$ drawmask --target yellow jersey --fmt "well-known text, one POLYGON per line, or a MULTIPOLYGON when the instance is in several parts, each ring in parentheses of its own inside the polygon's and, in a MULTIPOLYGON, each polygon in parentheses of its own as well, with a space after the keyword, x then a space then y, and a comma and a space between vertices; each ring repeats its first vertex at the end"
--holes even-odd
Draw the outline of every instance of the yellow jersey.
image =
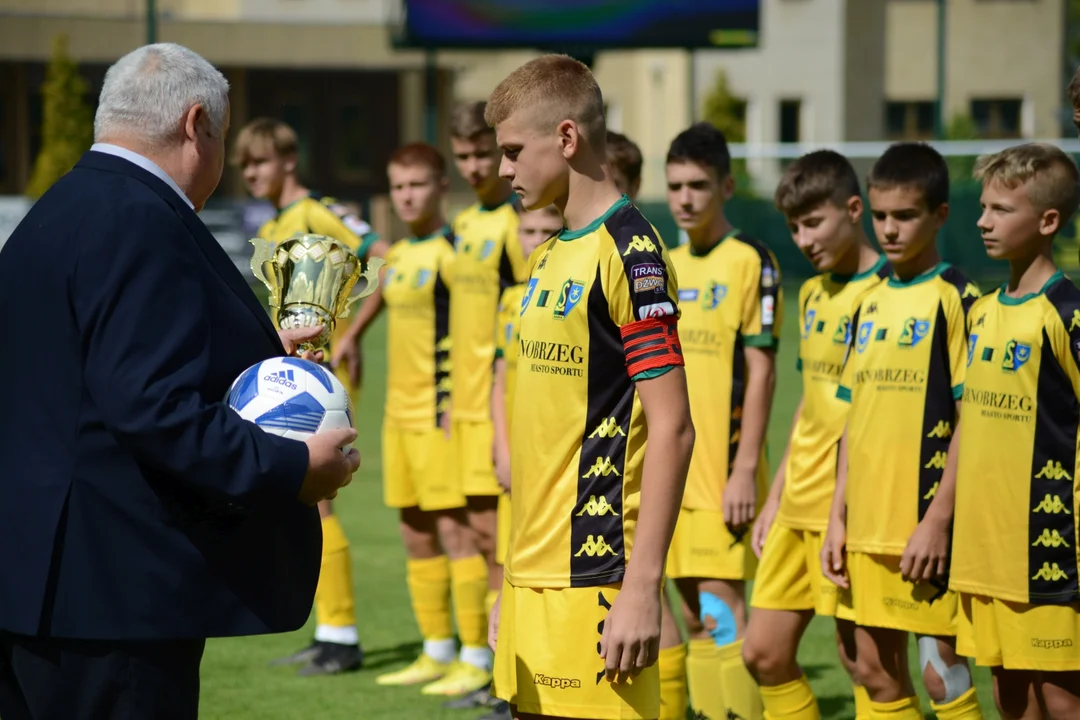
POLYGON ((383 296, 387 309, 387 384, 384 423, 405 430, 426 430, 437 427, 449 401, 450 389, 450 346, 449 329, 450 299, 447 276, 454 259, 453 243, 448 237, 449 227, 423 238, 412 238, 397 241, 387 253, 383 284, 383 296))
POLYGON ((683 364, 677 329, 677 284, 664 243, 642 214, 624 196, 599 218, 580 231, 565 231, 541 245, 530 260, 530 273, 520 307, 519 354, 510 429, 513 523, 505 570, 509 583, 517 587, 585 587, 620 582, 631 552, 638 512, 647 429, 635 382, 683 364), (643 277, 659 279, 661 292, 653 286, 634 292, 634 279, 643 277))
POLYGON ((1078 519, 1080 515, 1080 468, 1077 451, 1080 440, 1080 371, 1076 365, 1080 346, 1080 290, 1058 271, 1038 293, 1014 299, 999 290, 977 302, 971 310, 955 508, 950 586, 957 590, 1025 604, 1064 604, 1080 602, 1078 579, 1078 519))
MULTIPOLYGON (((689 469, 683 503, 684 508, 722 511, 722 496, 740 441, 740 428, 747 377, 744 347, 777 348, 782 317, 782 295, 780 271, 774 255, 762 243, 743 236, 735 229, 703 256, 696 255, 688 243, 671 251, 671 260, 679 279, 679 335, 684 355, 691 411, 697 438, 689 469)), ((760 500, 764 500, 768 482, 768 466, 762 446, 757 474, 760 500)), ((652 279, 634 279, 635 284, 647 289, 652 279)), ((664 288, 656 287, 654 292, 663 292, 664 288)))
POLYGON ((832 497, 835 490, 838 446, 846 423, 849 405, 837 398, 837 389, 852 331, 851 322, 862 297, 891 273, 891 267, 883 256, 873 267, 861 273, 845 276, 825 272, 804 282, 799 291, 800 324, 801 328, 797 367, 802 379, 802 410, 792 430, 781 499, 776 521, 789 528, 822 532, 827 529, 832 497))
POLYGON ((522 300, 525 294, 526 284, 512 285, 504 291, 500 300, 497 328, 496 349, 496 358, 502 358, 506 364, 504 404, 508 418, 512 412, 519 351, 519 323, 522 300))
POLYGON ((509 286, 523 282, 526 264, 518 238, 518 214, 511 199, 496 207, 488 209, 477 203, 461 212, 454 221, 453 229, 456 245, 456 255, 452 289, 455 298, 451 308, 450 329, 453 349, 452 378, 452 419, 475 422, 490 420, 490 398, 498 303, 502 292, 509 286))
POLYGON ((847 548, 852 551, 901 556, 910 536, 930 505, 945 467, 948 447, 956 421, 956 403, 962 396, 966 363, 966 311, 979 295, 978 288, 953 267, 943 263, 906 282, 891 277, 865 294, 853 320, 853 336, 836 396, 851 403, 847 423, 847 548))
POLYGON ((312 192, 305 197, 279 210, 276 217, 266 222, 257 233, 260 238, 280 243, 298 233, 325 235, 346 245, 360 257, 365 258, 370 247, 379 238, 370 226, 334 199, 312 192))

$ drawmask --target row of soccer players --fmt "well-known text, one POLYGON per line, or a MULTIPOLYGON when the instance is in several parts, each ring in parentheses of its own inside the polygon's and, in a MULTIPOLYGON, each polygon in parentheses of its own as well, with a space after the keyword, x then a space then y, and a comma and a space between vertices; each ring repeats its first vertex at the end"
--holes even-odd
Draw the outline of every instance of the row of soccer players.
MULTIPOLYGON (((770 717, 817 717, 816 703, 794 660, 794 649, 813 611, 837 615, 844 663, 861 682, 856 691, 857 715, 902 717, 917 711, 905 665, 906 630, 926 635, 919 645, 930 693, 940 717, 979 717, 968 673, 946 637, 956 634, 957 600, 942 582, 956 466, 950 465, 964 371, 965 318, 979 291, 936 257, 935 234, 947 215, 948 176, 942 159, 924 145, 895 146, 873 167, 868 185, 874 226, 891 268, 862 234, 859 183, 847 160, 828 152, 809 155, 789 167, 775 197, 797 243, 821 274, 800 291, 800 366, 805 388, 788 449, 765 504, 764 431, 770 407, 781 302, 778 267, 771 253, 727 224, 722 203, 731 195, 730 160, 721 134, 697 125, 675 139, 667 163, 671 209, 691 243, 672 257, 679 280, 679 327, 698 441, 668 563, 691 635, 688 652, 666 611, 660 659, 664 717, 683 716, 687 671, 696 712, 705 717, 760 717, 762 697, 770 717), (744 581, 754 576, 752 544, 761 559, 746 647, 744 581), (853 593, 833 563, 847 526, 853 593), (854 480, 845 492, 846 468, 856 477, 884 478, 879 494, 854 480), (823 579, 816 556, 824 545, 831 577, 843 590, 823 579), (852 402, 852 436, 840 443, 848 412, 844 400, 852 402), (896 418, 886 437, 874 437, 884 415, 896 418), (837 473, 840 477, 837 509, 829 512, 837 473), (743 667, 742 654, 762 687, 760 693, 743 667)), ((444 162, 432 148, 415 145, 399 150, 389 167, 393 205, 414 236, 391 249, 384 293, 390 309, 390 370, 384 451, 388 504, 402 509, 410 591, 425 643, 425 653, 407 670, 379 679, 387 683, 433 681, 426 691, 456 693, 478 688, 486 681, 475 607, 484 587, 498 587, 497 567, 484 568, 463 530, 471 498, 492 498, 491 469, 507 484, 509 449, 501 393, 511 405, 519 347, 516 323, 522 299, 535 301, 516 268, 538 243, 562 228, 561 216, 547 209, 523 214, 517 239, 513 212, 492 223, 510 189, 495 176, 498 153, 478 105, 455 118, 455 159, 482 199, 448 229, 439 210, 446 183, 444 162), (505 288, 498 337, 502 338, 493 402, 446 433, 437 427, 449 393, 459 423, 456 368, 474 362, 482 381, 464 386, 486 401, 490 345, 474 341, 475 356, 459 352, 453 310, 464 299, 471 323, 489 314, 500 287, 505 288), (449 606, 451 588, 463 647, 455 664, 449 606), (487 204, 480 189, 487 184, 504 188, 487 204), (494 468, 482 446, 494 438, 494 468), (489 262, 485 277, 468 261, 489 262)), ((1072 162, 1043 147, 999 159, 994 177, 1023 190, 1045 168, 1072 162)), ((1038 346, 1011 338, 1000 349, 1017 372, 1040 367, 1038 346)), ((612 143, 614 175, 635 186, 640 172, 640 155, 612 143), (620 170, 618 156, 632 159, 620 170)), ((631 294, 662 294, 666 287, 653 267, 627 277, 631 294)), ((1067 548, 1070 529, 1042 524, 1035 540, 1038 551, 1067 548)), ((1063 582, 1073 560, 1045 559, 1032 581, 1063 582)), ((1072 494, 1042 495, 1035 512, 1064 515, 1072 494)), ((580 512, 599 518, 616 513, 605 495, 591 495, 580 512)), ((591 535, 576 555, 602 556, 612 549, 601 535, 591 535)), ((1075 454, 1047 462, 1044 478, 1068 476, 1075 454)), ((968 626, 980 611, 993 621, 994 603, 964 603, 968 626)), ((1048 284, 1015 288, 1020 296, 1055 297, 1048 284)), ((576 303, 572 283, 552 306, 566 314, 576 303)), ((1052 638, 1030 645, 1060 651, 1073 643, 1052 638)), ((618 424, 597 427, 600 436, 626 435, 618 424)), ((1073 211, 1068 205, 1044 210, 1057 212, 1059 226, 1073 211)), ((1001 422, 1024 422, 1023 414, 998 412, 1001 422)), ((988 407, 999 400, 994 390, 979 389, 988 407)), ((987 346, 980 357, 989 363, 995 347, 987 346)), ((597 457, 597 476, 610 469, 597 457)))

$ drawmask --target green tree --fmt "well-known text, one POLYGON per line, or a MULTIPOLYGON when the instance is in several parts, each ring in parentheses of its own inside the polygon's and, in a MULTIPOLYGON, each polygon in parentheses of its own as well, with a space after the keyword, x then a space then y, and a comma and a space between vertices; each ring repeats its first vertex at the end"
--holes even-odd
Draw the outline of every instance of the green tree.
MULTIPOLYGON (((717 70, 712 88, 704 98, 702 116, 704 120, 723 132, 728 143, 742 143, 746 141, 746 101, 737 97, 731 92, 725 70, 717 70)), ((732 174, 736 181, 736 193, 749 194, 753 184, 745 159, 732 159, 732 174)))
POLYGON ((30 198, 37 199, 57 180, 72 168, 84 152, 91 146, 93 138, 93 117, 85 96, 88 88, 67 50, 67 35, 59 35, 53 39, 52 55, 42 88, 43 110, 42 146, 36 159, 26 193, 30 198))
MULTIPOLYGON (((978 139, 978 130, 973 119, 969 115, 955 114, 945 127, 945 140, 971 140, 978 139)), ((972 175, 977 156, 949 156, 947 160, 951 184, 958 185, 973 182, 972 175)))

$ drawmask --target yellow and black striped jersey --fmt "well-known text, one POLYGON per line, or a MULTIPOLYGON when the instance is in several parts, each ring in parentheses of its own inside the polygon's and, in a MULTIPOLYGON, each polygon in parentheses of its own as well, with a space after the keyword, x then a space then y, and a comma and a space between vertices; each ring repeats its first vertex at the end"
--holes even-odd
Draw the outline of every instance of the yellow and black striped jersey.
POLYGON ((449 329, 450 295, 446 278, 454 261, 454 251, 447 227, 429 236, 400 240, 391 247, 387 255, 383 283, 383 296, 388 312, 387 345, 387 385, 384 421, 391 426, 406 430, 426 430, 437 427, 450 397, 450 342, 449 329))
POLYGON ((512 412, 519 351, 519 325, 521 305, 526 289, 526 284, 512 285, 504 291, 500 300, 497 328, 496 347, 496 357, 505 360, 506 370, 504 403, 508 418, 512 412))
POLYGON ((1014 299, 999 290, 975 303, 969 315, 969 340, 960 441, 950 586, 958 590, 1014 602, 1034 604, 1064 604, 1080 602, 1078 582, 1078 519, 1080 515, 1077 448, 1080 441, 1080 372, 1076 363, 1080 347, 1080 290, 1059 271, 1038 293, 1014 299))
MULTIPOLYGON (((722 496, 740 441, 740 428, 747 377, 744 347, 775 348, 778 344, 782 315, 782 295, 780 270, 776 259, 766 246, 733 230, 705 255, 696 255, 688 243, 671 251, 671 260, 679 279, 679 335, 684 354, 691 411, 697 438, 688 473, 682 507, 718 511, 722 510, 722 496)), ((757 476, 760 500, 767 494, 768 466, 762 446, 757 476)))
POLYGON ((666 250, 655 230, 625 196, 583 230, 564 232, 542 244, 530 259, 530 274, 520 306, 519 352, 510 430, 513 523, 506 565, 506 578, 515 587, 579 587, 620 582, 630 555, 638 513, 647 429, 635 382, 683 364, 677 329, 677 284, 666 250), (657 282, 635 288, 634 280, 654 277, 657 282))
POLYGON ((853 334, 837 395, 851 403, 848 417, 847 548, 859 552, 901 556, 910 536, 930 505, 945 467, 948 448, 956 421, 956 403, 962 396, 966 363, 966 311, 980 294, 976 286, 952 266, 942 263, 907 282, 891 277, 865 294, 852 322, 853 334))
POLYGON ((453 229, 456 245, 456 255, 452 287, 454 299, 451 310, 450 330, 453 344, 452 388, 452 415, 453 419, 476 422, 490 420, 490 402, 498 303, 502 292, 509 286, 523 282, 527 265, 518 238, 518 215, 512 198, 495 208, 486 208, 477 203, 462 211, 454 220, 453 229))
POLYGON ((836 397, 846 351, 852 334, 851 322, 862 297, 891 273, 891 267, 882 256, 876 264, 864 272, 847 276, 825 273, 806 280, 800 288, 799 299, 801 331, 797 365, 802 381, 802 409, 791 434, 783 491, 776 521, 787 527, 821 532, 827 529, 832 498, 836 483, 837 451, 847 418, 849 405, 836 397))
POLYGON ((283 242, 297 233, 325 235, 346 245, 361 258, 365 258, 370 247, 379 237, 370 226, 334 199, 312 191, 305 197, 279 210, 276 217, 266 222, 258 232, 258 237, 275 242, 283 242))

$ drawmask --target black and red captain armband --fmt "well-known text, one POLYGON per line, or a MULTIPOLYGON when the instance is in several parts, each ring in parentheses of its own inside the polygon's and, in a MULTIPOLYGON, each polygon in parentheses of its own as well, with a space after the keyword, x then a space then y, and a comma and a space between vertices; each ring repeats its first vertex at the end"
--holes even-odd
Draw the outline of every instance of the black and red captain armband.
POLYGON ((627 370, 630 377, 635 377, 643 371, 685 365, 677 331, 677 318, 673 315, 655 317, 629 323, 620 328, 625 353, 627 370))

